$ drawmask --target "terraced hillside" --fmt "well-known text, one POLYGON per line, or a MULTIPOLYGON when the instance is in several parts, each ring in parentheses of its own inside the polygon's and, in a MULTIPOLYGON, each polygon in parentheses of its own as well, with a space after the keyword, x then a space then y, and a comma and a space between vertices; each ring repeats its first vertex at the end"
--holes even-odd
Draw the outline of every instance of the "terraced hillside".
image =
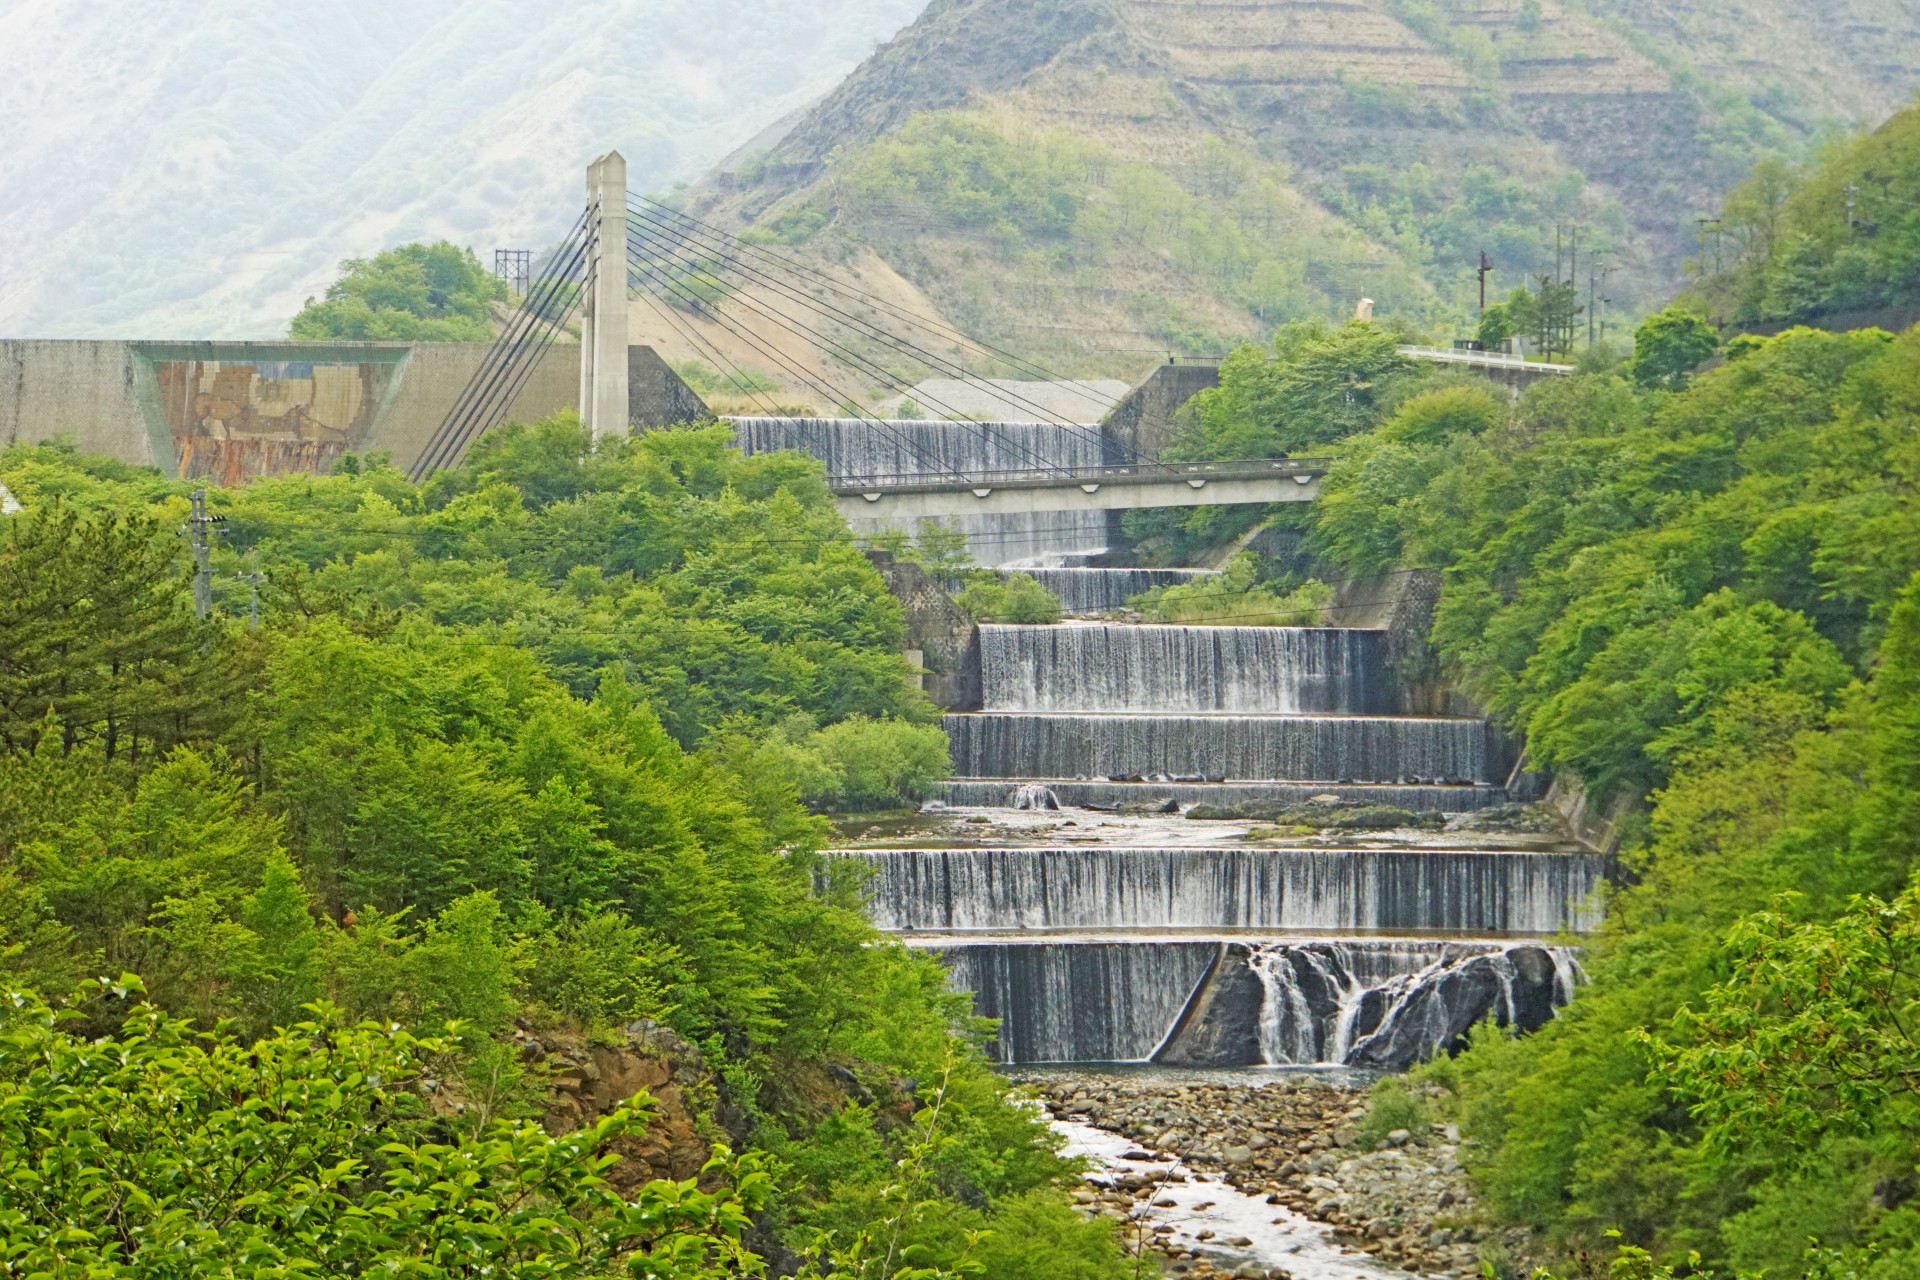
POLYGON ((970 331, 1084 372, 1122 370, 1163 349, 1214 350, 1293 316, 1349 314, 1360 296, 1442 338, 1450 336, 1476 298, 1478 253, 1489 253, 1500 293, 1555 263, 1557 227, 1614 326, 1675 292, 1702 218, 1762 154, 1800 155, 1822 131, 1879 123, 1920 85, 1920 19, 1904 0, 1736 0, 1708 5, 1634 0, 1589 8, 1556 0, 1067 0, 1015 5, 992 0, 938 0, 767 149, 740 156, 685 197, 696 214, 856 271, 867 286, 925 302, 970 331))

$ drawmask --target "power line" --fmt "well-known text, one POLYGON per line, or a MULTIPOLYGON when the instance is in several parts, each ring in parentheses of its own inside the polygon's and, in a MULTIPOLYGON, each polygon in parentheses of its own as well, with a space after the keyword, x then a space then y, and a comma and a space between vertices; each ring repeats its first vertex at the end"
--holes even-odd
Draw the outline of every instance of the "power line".
POLYGON ((407 474, 417 482, 460 458, 471 439, 493 425, 493 420, 510 405, 531 368, 545 352, 556 335, 557 322, 547 314, 557 301, 562 286, 577 268, 592 238, 587 228, 589 211, 584 211, 564 241, 548 259, 540 282, 530 289, 517 312, 490 349, 407 474), (539 345, 525 369, 515 368, 531 337, 543 320, 546 326, 539 345), (511 392, 505 399, 498 398, 503 386, 511 392), (566 265, 557 272, 552 268, 563 259, 566 265))
MULTIPOLYGON (((641 277, 644 283, 657 277, 660 285, 685 300, 696 313, 707 316, 745 341, 776 366, 784 369, 807 386, 820 393, 831 403, 835 398, 834 389, 817 384, 798 363, 789 359, 742 322, 709 305, 700 296, 659 269, 653 261, 643 258, 641 277)), ((856 416, 871 423, 876 430, 916 459, 933 474, 951 475, 957 479, 961 473, 936 472, 915 443, 885 420, 862 409, 854 397, 839 397, 841 403, 851 405, 856 416)), ((755 311, 792 332, 795 328, 775 314, 755 306, 755 311)), ((651 292, 658 293, 651 283, 646 285, 651 292)))

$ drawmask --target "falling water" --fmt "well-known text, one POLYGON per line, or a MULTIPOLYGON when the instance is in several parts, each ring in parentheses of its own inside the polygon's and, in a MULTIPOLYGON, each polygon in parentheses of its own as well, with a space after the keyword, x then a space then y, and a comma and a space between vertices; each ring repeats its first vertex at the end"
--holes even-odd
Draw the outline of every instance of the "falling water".
MULTIPOLYGON (((1490 785, 1341 785, 1329 783, 1235 782, 1217 783, 1125 782, 1048 779, 1045 784, 1062 806, 1112 809, 1125 805, 1196 804, 1301 804, 1320 796, 1331 796, 1340 803, 1392 807, 1418 812, 1465 813, 1508 802, 1506 790, 1490 785)), ((1022 787, 1033 784, 1002 779, 955 779, 944 783, 943 801, 950 806, 979 807, 1013 807, 1022 787)))
POLYGON ((944 717, 957 777, 1097 779, 1162 774, 1180 781, 1268 779, 1387 783, 1432 782, 1493 782, 1501 764, 1492 755, 1486 726, 1475 720, 1347 716, 1067 714, 992 712, 944 717))
MULTIPOLYGON (((877 476, 978 474, 982 472, 1096 466, 1110 460, 1098 426, 1008 422, 877 421, 869 419, 740 417, 731 419, 737 445, 750 455, 792 449, 824 461, 830 480, 841 481, 877 476)), ((967 534, 971 555, 981 565, 1011 567, 1064 565, 1104 553, 1111 540, 1110 520, 1103 511, 958 517, 945 523, 967 534)), ((852 520, 856 535, 893 527, 915 532, 917 520, 852 520)))
POLYGON ((874 868, 868 887, 874 920, 882 928, 900 931, 950 931, 1178 929, 1182 930, 1443 931, 1489 934, 1549 934, 1565 928, 1583 931, 1598 926, 1597 892, 1605 860, 1591 855, 1464 851, 1102 847, 1086 848, 863 850, 843 853, 874 868))
POLYGON ((1060 599, 1064 612, 1070 616, 1085 616, 1111 612, 1121 609, 1137 596, 1154 589, 1218 575, 1216 571, 1202 569, 1084 568, 1038 568, 1030 571, 1040 584, 1060 599))
POLYGON ((1482 1020, 1525 1031, 1541 1026, 1571 994, 1562 975, 1576 970, 1565 948, 1513 942, 1331 939, 1270 944, 1223 943, 1211 940, 1153 942, 1082 939, 939 945, 959 988, 975 990, 978 1011, 1001 1022, 993 1051, 1001 1062, 1040 1063, 1148 1061, 1177 1066, 1344 1065, 1400 1070, 1457 1041, 1482 1020))
MULTIPOLYGON (((1483 1018, 1530 1030, 1570 999, 1581 975, 1572 951, 1523 939, 1596 926, 1600 860, 1588 856, 1404 848, 1302 849, 1083 847, 846 851, 872 865, 871 904, 876 921, 943 955, 956 989, 974 991, 978 1013, 1001 1020, 993 1051, 1002 1061, 1037 1063, 1152 1061, 1174 1067, 1334 1063, 1398 1070, 1452 1043, 1483 1018)), ((1346 629, 1143 626, 983 627, 979 647, 983 712, 946 716, 956 777, 948 786, 949 803, 1034 808, 1178 801, 1293 803, 1332 793, 1342 801, 1457 812, 1501 802, 1507 750, 1479 719, 1404 717, 1381 633, 1346 629)), ((740 418, 735 439, 750 453, 798 448, 822 460, 834 480, 1074 467, 1119 461, 1096 429, 1031 424, 740 418)), ((1105 555, 1117 523, 1110 513, 1047 513, 959 519, 980 564, 1029 567, 1074 616, 1114 611, 1141 593, 1202 571, 1064 567, 1105 555)))
POLYGON ((1385 668, 1386 634, 1379 631, 1327 628, 1235 627, 1134 625, 986 626, 979 628, 983 703, 986 711, 1095 712, 1374 713, 1393 709, 1385 668))

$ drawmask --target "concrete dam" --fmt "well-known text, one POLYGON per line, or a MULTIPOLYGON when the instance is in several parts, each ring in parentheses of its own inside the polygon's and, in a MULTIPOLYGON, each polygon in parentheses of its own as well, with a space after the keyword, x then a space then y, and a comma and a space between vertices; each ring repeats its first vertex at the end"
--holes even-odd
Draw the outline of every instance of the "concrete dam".
MULTIPOLYGON (((874 922, 942 959, 956 990, 972 992, 977 1013, 999 1020, 990 1052, 1006 1065, 1148 1064, 1219 1068, 1345 1066, 1400 1070, 1453 1045, 1482 1020, 1526 1032, 1549 1020, 1581 980, 1574 940, 1598 926, 1603 859, 1555 839, 1504 834, 1473 819, 1505 803, 1511 748, 1478 716, 1426 714, 1393 670, 1387 632, 1373 628, 1152 625, 1111 618, 1139 593, 1210 572, 1115 565, 1118 529, 1077 512, 1060 519, 983 515, 965 527, 983 564, 1028 566, 1073 617, 1052 626, 980 625, 969 646, 971 700, 945 716, 956 776, 918 822, 834 852, 863 866, 874 922), (1307 804, 1327 813, 1403 810, 1398 829, 1321 829, 1185 817, 1196 804, 1222 814, 1307 804)), ((831 476, 1033 465, 1033 457, 1078 464, 1115 452, 1091 426, 893 422, 882 435, 868 422, 740 420, 737 436, 748 449, 801 448, 826 460, 831 476)))

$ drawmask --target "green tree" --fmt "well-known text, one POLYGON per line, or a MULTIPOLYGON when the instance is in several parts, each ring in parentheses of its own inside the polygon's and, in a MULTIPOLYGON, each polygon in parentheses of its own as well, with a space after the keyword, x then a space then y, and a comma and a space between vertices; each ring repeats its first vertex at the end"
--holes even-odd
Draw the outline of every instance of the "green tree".
POLYGON ((31 996, 17 995, 0 1006, 0 1262, 19 1274, 87 1275, 378 1273, 398 1269, 420 1276, 599 1276, 616 1273, 671 1280, 759 1274, 762 1264, 740 1244, 743 1232, 771 1189, 763 1172, 719 1153, 704 1175, 713 1191, 687 1183, 651 1182, 627 1197, 602 1177, 612 1143, 645 1127, 650 1108, 642 1096, 576 1133, 554 1139, 530 1122, 448 1142, 426 1141, 408 1118, 422 1114, 415 1088, 429 1059, 445 1047, 390 1028, 348 1025, 322 1006, 316 1018, 246 1044, 226 1030, 204 1033, 144 1005, 132 1010, 119 1036, 97 1042, 62 1032, 51 1010, 31 996))
POLYGON ((1634 354, 1629 365, 1632 376, 1644 386, 1682 387, 1694 371, 1718 350, 1718 332, 1700 314, 1676 305, 1650 316, 1634 333, 1634 354))
POLYGON ((1510 307, 1504 303, 1490 304, 1481 314, 1476 331, 1476 338, 1487 350, 1500 350, 1521 330, 1521 326, 1510 307))
POLYGON ((162 532, 158 517, 145 511, 89 513, 56 499, 5 520, 0 537, 0 729, 0 747, 28 751, 51 726, 59 733, 63 750, 97 742, 107 761, 151 758, 186 738, 203 735, 223 720, 221 702, 231 687, 231 654, 216 631, 196 621, 186 595, 178 541, 162 532))
POLYGON ((323 302, 310 298, 289 325, 290 339, 315 342, 355 340, 488 342, 493 338, 491 306, 505 297, 505 284, 482 267, 472 250, 441 241, 433 244, 411 243, 366 258, 343 261, 339 278, 328 287, 323 302))

